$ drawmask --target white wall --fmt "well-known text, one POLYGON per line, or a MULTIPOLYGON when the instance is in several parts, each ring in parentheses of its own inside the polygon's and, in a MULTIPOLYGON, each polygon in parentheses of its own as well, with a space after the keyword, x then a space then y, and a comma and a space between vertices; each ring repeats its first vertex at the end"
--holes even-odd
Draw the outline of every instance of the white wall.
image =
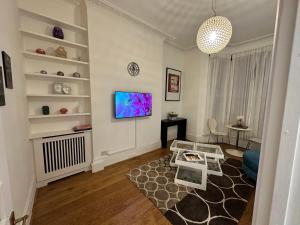
MULTIPOLYGON (((299 62, 300 54, 300 6, 298 3, 297 13, 297 17, 293 42, 292 53, 289 76, 283 124, 284 137, 282 137, 279 153, 279 159, 286 159, 285 162, 279 160, 277 167, 277 175, 276 182, 277 186, 274 190, 274 199, 283 203, 282 206, 286 205, 285 220, 285 225, 289 225, 300 224, 300 216, 299 212, 300 202, 300 178, 299 174, 300 168, 300 115, 300 106, 299 102, 300 88, 300 76, 299 78, 300 66, 299 62), (284 194, 285 197, 283 201, 277 196, 284 194), (283 193, 282 189, 289 190, 283 193), (286 162, 289 162, 289 166, 286 165, 286 162), (290 176, 286 176, 286 174, 291 174, 290 176)), ((278 218, 272 218, 272 221, 278 221, 278 218)), ((273 203, 273 208, 278 209, 274 207, 275 203, 273 203)))
POLYGON ((300 33, 299 27, 300 21, 300 6, 298 0, 286 1, 279 1, 279 9, 277 15, 277 23, 273 58, 271 88, 269 92, 269 100, 266 114, 268 116, 264 127, 265 131, 262 145, 263 153, 261 157, 259 169, 258 184, 256 194, 254 217, 253 225, 293 225, 300 224, 299 207, 299 186, 299 126, 300 112, 299 97, 300 93, 299 64, 299 57, 300 47, 299 43, 300 33))
POLYGON ((189 51, 186 51, 184 57, 185 57, 184 68, 185 74, 183 80, 184 85, 183 92, 183 99, 184 99, 182 112, 185 118, 186 117, 188 121, 187 128, 187 139, 195 141, 202 141, 202 137, 204 134, 203 128, 205 123, 204 119, 205 113, 207 82, 208 59, 208 55, 204 54, 199 49, 195 48, 189 51))
MULTIPOLYGON (((20 52, 20 39, 18 30, 19 26, 18 18, 19 18, 16 2, 13 0, 2 2, 0 10, 0 25, 1 29, 0 42, 0 49, 6 51, 10 56, 12 61, 13 81, 14 89, 5 89, 6 106, 0 107, 0 134, 1 140, 0 149, 0 162, 5 167, 5 163, 1 161, 5 159, 5 154, 7 158, 7 165, 13 204, 13 209, 15 209, 17 216, 23 216, 24 213, 28 213, 32 195, 32 190, 34 190, 34 175, 32 157, 32 146, 28 139, 27 127, 28 123, 26 114, 27 110, 26 105, 26 98, 24 94, 24 87, 25 81, 22 69, 22 64, 20 52)), ((3 185, 9 185, 7 182, 3 185)))
MULTIPOLYGON (((164 45, 164 52, 163 56, 164 64, 162 79, 162 116, 161 114, 162 119, 166 119, 169 112, 174 112, 178 114, 180 116, 182 116, 182 111, 183 95, 184 85, 183 81, 184 77, 184 52, 181 50, 165 42, 164 45), (179 101, 165 101, 165 97, 166 77, 166 69, 167 67, 182 71, 181 84, 181 100, 179 101)), ((169 128, 168 129, 168 140, 176 139, 177 135, 177 127, 171 127, 169 128)))
POLYGON ((132 157, 134 155, 160 147, 160 130, 161 112, 162 105, 161 101, 162 97, 163 53, 163 44, 164 38, 130 19, 99 3, 88 1, 88 18, 90 58, 91 91, 92 105, 93 139, 94 157, 93 170, 96 171, 105 165, 132 157), (152 116, 144 118, 130 119, 122 119, 118 120, 114 119, 113 104, 113 93, 117 90, 128 91, 151 92, 153 97, 153 111, 152 116), (140 75, 134 78, 129 75, 127 71, 127 64, 132 61, 138 62, 140 69, 140 75))

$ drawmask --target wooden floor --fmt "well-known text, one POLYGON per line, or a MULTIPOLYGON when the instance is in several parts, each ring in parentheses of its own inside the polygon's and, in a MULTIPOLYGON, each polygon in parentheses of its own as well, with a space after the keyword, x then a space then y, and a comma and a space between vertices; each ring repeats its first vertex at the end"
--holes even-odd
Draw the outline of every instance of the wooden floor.
MULTIPOLYGON (((157 208, 127 179, 126 175, 129 169, 133 168, 159 158, 169 153, 168 149, 160 149, 119 163, 105 168, 105 170, 94 174, 88 172, 75 175, 71 177, 52 183, 45 187, 38 190, 34 206, 32 220, 32 225, 165 225, 170 224, 157 208)), ((251 223, 254 199, 254 193, 239 224, 240 225, 250 225, 251 223)))

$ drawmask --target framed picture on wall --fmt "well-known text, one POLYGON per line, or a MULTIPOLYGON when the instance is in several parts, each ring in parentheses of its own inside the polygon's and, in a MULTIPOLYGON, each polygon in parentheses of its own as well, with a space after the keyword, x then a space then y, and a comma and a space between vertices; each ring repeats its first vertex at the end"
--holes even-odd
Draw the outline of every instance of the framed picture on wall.
POLYGON ((5 82, 6 88, 13 89, 12 71, 11 64, 11 59, 10 57, 6 52, 2 51, 2 57, 4 70, 5 82))
POLYGON ((165 100, 168 101, 180 101, 181 87, 181 71, 174 69, 170 68, 166 68, 166 79, 165 96, 165 100))
POLYGON ((4 106, 5 104, 5 96, 4 87, 3 76, 2 71, 2 67, 0 67, 0 106, 4 106))

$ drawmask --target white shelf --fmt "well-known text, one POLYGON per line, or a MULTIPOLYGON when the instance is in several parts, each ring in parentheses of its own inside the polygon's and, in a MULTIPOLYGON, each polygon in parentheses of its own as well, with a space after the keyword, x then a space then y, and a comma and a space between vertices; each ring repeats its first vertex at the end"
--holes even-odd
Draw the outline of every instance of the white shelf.
POLYGON ((35 133, 31 133, 29 137, 29 139, 35 139, 45 137, 57 136, 62 135, 72 134, 86 132, 91 132, 91 130, 80 131, 76 132, 72 130, 60 130, 58 131, 45 132, 35 133))
POLYGON ((54 25, 58 25, 68 29, 83 31, 87 31, 87 28, 73 24, 50 17, 25 9, 21 8, 18 9, 24 14, 28 15, 32 17, 34 17, 40 20, 44 20, 45 21, 53 24, 54 25))
POLYGON ((25 73, 25 76, 31 77, 39 79, 58 79, 67 80, 84 81, 89 81, 89 79, 87 78, 79 78, 67 76, 59 76, 54 74, 52 75, 48 74, 34 73, 25 73))
MULTIPOLYGON (((72 12, 69 16, 56 17, 55 8, 55 3, 51 3, 53 7, 46 11, 39 11, 27 6, 18 9, 21 17, 19 33, 24 41, 24 47, 20 50, 24 60, 24 75, 26 79, 26 87, 27 91, 26 96, 30 114, 27 116, 29 124, 29 138, 32 139, 80 133, 72 131, 72 127, 81 124, 91 123, 90 100, 90 84, 88 50, 89 52, 88 35, 85 14, 77 15, 76 10, 72 12), (56 54, 50 52, 46 55, 35 53, 36 42, 44 43, 53 46, 64 46, 70 48, 74 54, 70 53, 69 58, 56 57, 56 54), (39 115, 43 113, 36 112, 36 108, 40 106, 46 102, 50 102, 52 108, 61 108, 64 101, 73 106, 77 106, 85 110, 79 113, 71 111, 65 115, 58 112, 53 112, 49 115, 39 115), (72 85, 73 92, 71 95, 59 94, 54 94, 51 90, 45 91, 49 89, 52 82, 58 82, 62 83, 67 82, 72 85), (53 37, 51 31, 54 26, 59 26, 64 30, 66 39, 61 39, 53 37), (80 78, 73 77, 71 73, 77 71, 84 75, 80 78), (41 74, 39 65, 42 63, 48 74, 41 74), (58 70, 69 72, 64 76, 55 75, 58 70), (57 68, 53 70, 47 67, 51 63, 57 68), (80 60, 75 57, 79 56, 84 56, 80 60), (84 58, 85 54, 88 57, 84 58)), ((44 3, 37 1, 38 8, 42 8, 44 3)), ((92 132, 90 130, 81 132, 92 132)))
POLYGON ((53 37, 47 35, 41 34, 34 32, 22 30, 20 30, 20 32, 27 36, 32 37, 37 39, 49 41, 61 44, 64 44, 73 47, 88 48, 88 46, 86 45, 73 42, 62 39, 60 39, 53 37))
POLYGON ((48 98, 46 97, 53 98, 88 98, 91 96, 87 95, 71 95, 55 94, 47 94, 43 95, 39 94, 28 94, 25 96, 30 97, 35 97, 48 98))
POLYGON ((61 114, 39 115, 31 115, 27 117, 30 119, 36 119, 51 118, 69 117, 84 116, 89 116, 92 114, 90 113, 68 113, 70 114, 66 113, 68 114, 61 114))
POLYGON ((70 63, 75 64, 88 65, 88 62, 81 61, 75 60, 64 58, 53 56, 41 54, 36 53, 28 51, 23 51, 24 56, 29 57, 35 58, 43 60, 52 60, 57 61, 70 63))

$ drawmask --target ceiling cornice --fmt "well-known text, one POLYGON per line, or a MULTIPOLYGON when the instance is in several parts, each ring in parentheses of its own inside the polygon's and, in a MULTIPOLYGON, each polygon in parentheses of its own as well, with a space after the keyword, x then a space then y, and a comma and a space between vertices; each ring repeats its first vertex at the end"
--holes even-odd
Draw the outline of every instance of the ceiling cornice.
POLYGON ((118 13, 131 19, 138 23, 155 32, 161 35, 170 41, 173 41, 177 38, 172 35, 165 32, 154 26, 139 18, 135 16, 128 12, 127 12, 113 4, 105 0, 88 0, 97 4, 101 4, 113 10, 118 13))
POLYGON ((174 47, 180 50, 185 51, 186 49, 186 48, 180 45, 176 42, 168 39, 166 39, 165 42, 174 47))
POLYGON ((243 41, 230 44, 228 44, 228 47, 234 47, 245 44, 252 42, 258 41, 263 39, 270 38, 274 36, 274 33, 269 33, 271 34, 264 35, 254 38, 243 41))

